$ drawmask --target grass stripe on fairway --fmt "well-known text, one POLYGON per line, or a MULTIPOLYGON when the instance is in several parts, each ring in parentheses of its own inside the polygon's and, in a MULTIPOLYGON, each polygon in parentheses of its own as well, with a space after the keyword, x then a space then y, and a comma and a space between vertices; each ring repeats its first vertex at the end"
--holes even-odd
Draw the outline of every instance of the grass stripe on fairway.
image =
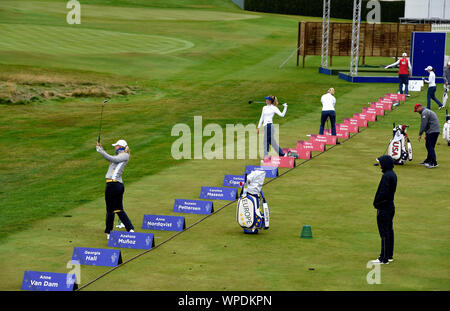
POLYGON ((0 43, 0 51, 19 51, 26 50, 30 52, 52 54, 100 54, 133 53, 167 54, 189 49, 195 45, 191 42, 175 38, 153 35, 148 35, 107 31, 103 30, 80 28, 32 25, 0 24, 0 32, 4 34, 0 43))

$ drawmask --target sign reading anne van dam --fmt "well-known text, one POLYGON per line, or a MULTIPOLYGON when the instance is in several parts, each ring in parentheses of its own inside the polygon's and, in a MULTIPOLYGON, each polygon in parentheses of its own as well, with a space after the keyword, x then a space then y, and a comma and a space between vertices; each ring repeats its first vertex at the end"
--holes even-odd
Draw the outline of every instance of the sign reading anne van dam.
POLYGON ((126 248, 139 249, 144 249, 148 250, 154 247, 154 238, 153 234, 149 233, 132 232, 116 231, 110 231, 110 237, 108 243, 108 247, 126 248))
POLYGON ((245 176, 239 175, 225 175, 224 179, 223 186, 228 187, 241 187, 245 180, 245 176))
POLYGON ((147 214, 149 215, 144 215, 142 229, 151 230, 177 231, 183 231, 185 228, 185 218, 182 216, 175 216, 155 215, 151 215, 147 214))
POLYGON ((201 191, 200 196, 201 199, 224 200, 232 201, 236 200, 238 196, 236 188, 213 187, 201 187, 201 191))
POLYGON ((25 271, 22 285, 21 290, 46 291, 72 291, 77 289, 77 285, 75 282, 75 274, 57 273, 47 272, 29 271, 25 271))
POLYGON ((105 249, 93 248, 75 247, 73 253, 72 260, 78 260, 81 265, 107 266, 114 267, 122 263, 121 251, 119 250, 105 249))
POLYGON ((174 205, 173 208, 173 212, 187 213, 198 214, 210 214, 214 211, 213 206, 213 202, 207 201, 193 200, 175 199, 174 205))

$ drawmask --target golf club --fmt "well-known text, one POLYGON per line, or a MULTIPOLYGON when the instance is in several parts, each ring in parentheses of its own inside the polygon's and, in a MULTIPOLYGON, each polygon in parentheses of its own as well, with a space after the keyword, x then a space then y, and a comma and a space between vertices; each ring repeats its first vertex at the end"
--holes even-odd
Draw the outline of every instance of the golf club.
POLYGON ((107 104, 108 100, 104 100, 102 104, 101 115, 99 130, 98 141, 98 143, 100 143, 101 131, 102 127, 102 123, 103 109, 106 102, 107 104))
POLYGON ((265 100, 264 102, 262 101, 250 101, 252 100, 248 101, 249 104, 256 103, 265 103, 265 100))

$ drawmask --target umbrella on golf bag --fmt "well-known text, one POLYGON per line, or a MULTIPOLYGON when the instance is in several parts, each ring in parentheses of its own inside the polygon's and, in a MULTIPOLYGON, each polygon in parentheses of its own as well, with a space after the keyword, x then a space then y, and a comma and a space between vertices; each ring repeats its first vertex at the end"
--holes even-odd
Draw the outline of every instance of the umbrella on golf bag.
POLYGON ((406 132, 408 127, 407 125, 401 125, 395 126, 395 122, 393 125, 393 136, 389 143, 388 150, 388 155, 394 159, 396 165, 397 164, 403 165, 406 160, 412 161, 413 157, 412 145, 406 132))
POLYGON ((251 234, 256 234, 261 229, 269 229, 269 222, 270 218, 268 205, 263 194, 262 189, 265 177, 265 171, 261 170, 256 170, 245 176, 245 180, 242 186, 240 196, 238 200, 236 218, 239 225, 244 229, 244 233, 251 234))
POLYGON ((443 130, 443 139, 444 139, 448 142, 448 146, 450 146, 450 115, 448 114, 448 110, 446 110, 446 122, 444 123, 443 130))

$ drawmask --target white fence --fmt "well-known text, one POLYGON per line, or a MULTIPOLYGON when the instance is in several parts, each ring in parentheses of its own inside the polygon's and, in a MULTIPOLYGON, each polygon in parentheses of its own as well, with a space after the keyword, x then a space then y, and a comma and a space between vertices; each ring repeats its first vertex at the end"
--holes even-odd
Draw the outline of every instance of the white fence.
POLYGON ((434 32, 445 32, 450 33, 450 24, 432 24, 431 31, 434 32))

